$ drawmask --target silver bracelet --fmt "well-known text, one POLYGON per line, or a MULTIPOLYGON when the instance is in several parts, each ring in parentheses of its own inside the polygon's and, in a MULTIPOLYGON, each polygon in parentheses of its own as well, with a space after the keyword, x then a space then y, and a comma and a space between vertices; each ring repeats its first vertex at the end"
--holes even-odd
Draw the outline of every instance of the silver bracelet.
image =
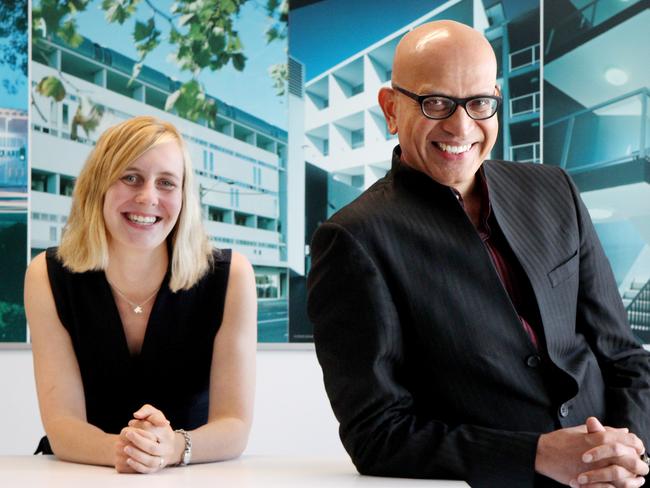
POLYGON ((178 429, 173 432, 180 433, 184 438, 185 444, 182 456, 180 461, 178 465, 183 466, 190 464, 192 452, 192 443, 191 438, 189 433, 183 429, 178 429))

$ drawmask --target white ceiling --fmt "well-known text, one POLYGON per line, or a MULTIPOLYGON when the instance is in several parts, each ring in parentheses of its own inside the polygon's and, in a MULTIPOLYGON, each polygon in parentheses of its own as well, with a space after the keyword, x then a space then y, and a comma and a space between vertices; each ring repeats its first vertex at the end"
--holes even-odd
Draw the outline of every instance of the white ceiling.
POLYGON ((544 65, 544 79, 549 82, 586 107, 591 107, 600 103, 644 87, 650 87, 650 24, 650 9, 646 10, 549 63, 544 65), (620 68, 628 74, 628 81, 619 87, 606 82, 605 72, 610 68, 620 68))
POLYGON ((582 199, 589 210, 594 221, 597 222, 614 221, 642 217, 646 220, 650 220, 650 184, 643 182, 638 183, 592 191, 582 193, 582 199))

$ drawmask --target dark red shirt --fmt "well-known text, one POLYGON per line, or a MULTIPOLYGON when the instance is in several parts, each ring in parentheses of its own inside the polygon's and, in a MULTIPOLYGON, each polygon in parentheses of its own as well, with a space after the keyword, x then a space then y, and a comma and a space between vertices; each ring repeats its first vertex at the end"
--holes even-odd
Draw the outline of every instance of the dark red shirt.
MULTIPOLYGON (((477 231, 483 242, 504 287, 523 326, 535 348, 539 349, 539 342, 538 335, 539 327, 538 310, 533 291, 528 278, 502 232, 491 208, 487 184, 482 169, 477 174, 481 197, 481 210, 477 231)), ((464 202, 459 192, 452 188, 461 205, 465 208, 464 202)))

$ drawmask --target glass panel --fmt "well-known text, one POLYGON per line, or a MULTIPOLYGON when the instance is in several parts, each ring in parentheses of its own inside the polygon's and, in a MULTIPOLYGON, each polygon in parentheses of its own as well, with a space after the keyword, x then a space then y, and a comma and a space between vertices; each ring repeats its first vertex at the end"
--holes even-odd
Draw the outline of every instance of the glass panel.
POLYGON ((511 99, 511 115, 516 115, 533 112, 537 110, 535 102, 535 94, 531 94, 511 99))
POLYGON ((539 143, 531 143, 517 146, 513 146, 511 149, 511 159, 515 161, 522 162, 537 162, 538 160, 539 143))
POLYGON ((544 127, 543 163, 559 166, 563 166, 562 155, 565 142, 570 125, 568 119, 550 126, 544 127))
POLYGON ((572 133, 567 164, 567 169, 575 169, 588 166, 607 164, 639 155, 639 149, 641 125, 641 97, 637 95, 576 116, 572 133))

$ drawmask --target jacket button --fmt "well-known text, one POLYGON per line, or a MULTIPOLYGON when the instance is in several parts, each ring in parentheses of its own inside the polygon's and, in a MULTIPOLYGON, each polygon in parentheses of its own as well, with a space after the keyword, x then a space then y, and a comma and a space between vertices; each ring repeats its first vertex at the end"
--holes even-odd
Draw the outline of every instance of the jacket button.
POLYGON ((531 368, 536 368, 540 365, 541 361, 541 357, 538 355, 531 355, 526 358, 526 365, 531 368))
POLYGON ((569 414, 569 408, 567 404, 565 403, 564 403, 560 406, 559 411, 559 415, 564 418, 565 416, 566 418, 569 414))

